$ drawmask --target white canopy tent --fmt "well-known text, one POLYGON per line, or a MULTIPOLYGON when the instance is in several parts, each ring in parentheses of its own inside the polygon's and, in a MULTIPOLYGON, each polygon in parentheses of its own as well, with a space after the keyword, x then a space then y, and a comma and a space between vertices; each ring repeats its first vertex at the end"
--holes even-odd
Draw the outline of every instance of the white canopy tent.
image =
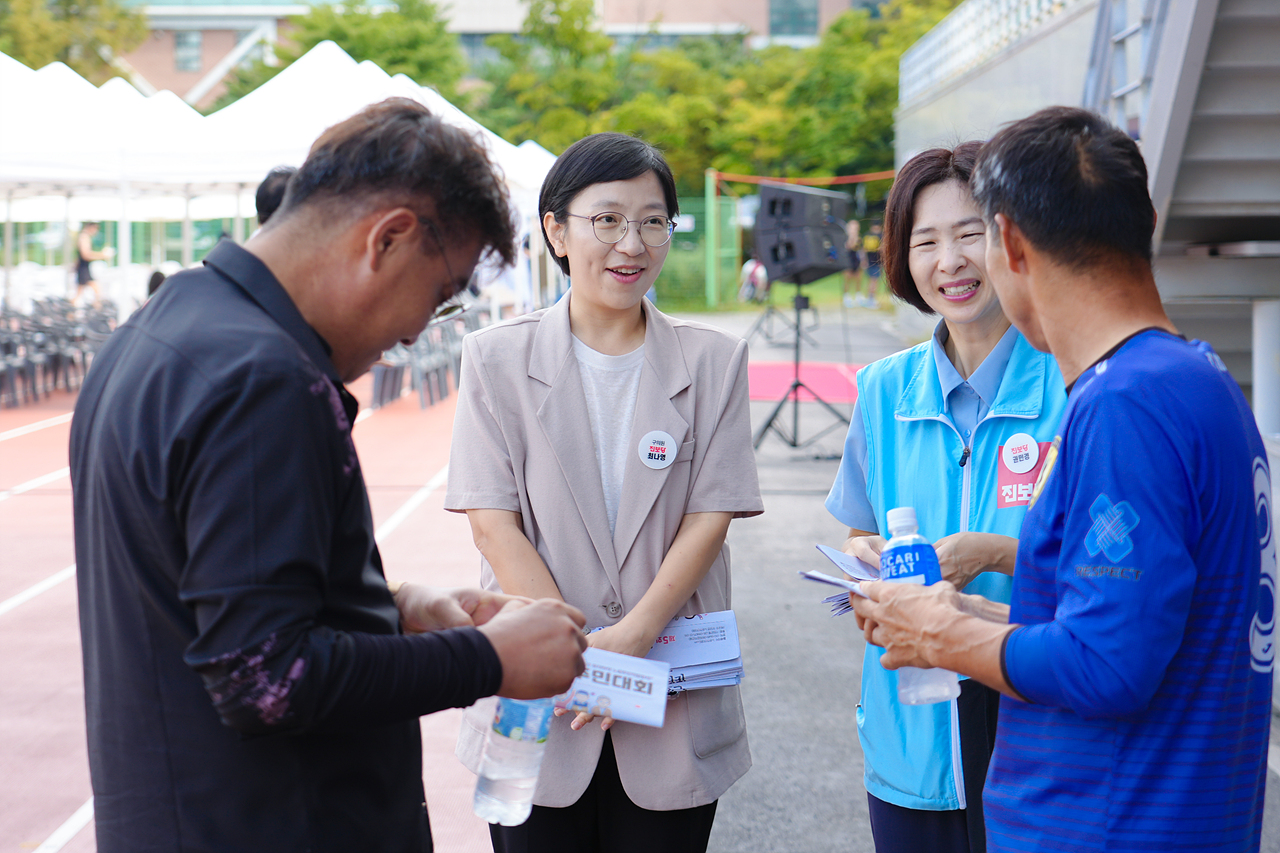
MULTIPOLYGON (((168 91, 146 97, 118 78, 97 89, 59 62, 35 72, 0 53, 0 197, 5 198, 5 260, 6 301, 10 295, 14 222, 65 221, 68 229, 85 220, 117 220, 117 258, 131 259, 130 223, 136 221, 184 221, 184 262, 190 263, 190 221, 205 218, 235 218, 234 237, 242 237, 240 218, 254 215, 252 192, 271 167, 301 164, 314 139, 325 129, 370 104, 395 95, 415 99, 451 123, 477 133, 504 174, 525 228, 536 227, 537 193, 553 158, 512 145, 480 125, 433 90, 418 85, 404 75, 390 76, 372 62, 357 63, 333 42, 323 42, 251 94, 205 118, 168 91)), ((115 294, 141 296, 148 265, 124 266, 107 272, 108 288, 115 294)))

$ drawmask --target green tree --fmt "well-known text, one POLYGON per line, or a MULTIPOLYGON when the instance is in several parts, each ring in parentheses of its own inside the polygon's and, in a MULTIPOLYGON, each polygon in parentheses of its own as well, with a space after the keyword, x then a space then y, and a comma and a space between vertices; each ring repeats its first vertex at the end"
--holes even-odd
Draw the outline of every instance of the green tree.
POLYGON ((35 69, 59 60, 98 85, 121 71, 112 65, 113 58, 130 51, 144 40, 148 31, 144 17, 123 7, 115 0, 0 0, 0 51, 35 69))
POLYGON ((807 51, 806 70, 795 81, 786 100, 790 108, 809 112, 812 120, 805 125, 797 143, 814 152, 818 169, 826 174, 854 174, 892 169, 894 162, 893 114, 898 103, 899 57, 958 4, 958 0, 892 0, 882 6, 878 17, 872 17, 866 9, 852 10, 841 15, 825 31, 818 45, 807 51))
POLYGON ((741 35, 684 39, 673 47, 645 51, 643 42, 617 52, 595 22, 593 0, 530 0, 527 20, 519 37, 501 36, 489 40, 503 58, 485 71, 487 87, 473 104, 478 119, 515 144, 529 137, 556 152, 587 133, 611 129, 640 136, 664 149, 682 194, 701 194, 704 168, 730 172, 794 177, 854 174, 893 168, 893 113, 897 103, 898 62, 901 54, 957 4, 958 0, 890 0, 874 16, 864 9, 849 11, 834 20, 814 47, 801 50, 778 46, 749 51, 741 35))
POLYGON ((438 5, 430 0, 399 0, 392 8, 376 11, 356 0, 349 0, 341 5, 317 4, 306 14, 290 18, 290 30, 274 51, 279 64, 269 65, 261 59, 238 69, 229 77, 227 93, 213 106, 217 110, 258 87, 322 41, 332 40, 358 61, 372 60, 389 74, 403 73, 419 84, 432 86, 448 99, 456 98, 456 86, 467 69, 457 36, 446 29, 447 21, 438 5))
POLYGON ((613 43, 597 26, 593 0, 530 0, 528 13, 518 36, 500 35, 489 38, 488 44, 497 50, 501 58, 483 71, 488 85, 471 101, 478 120, 509 140, 535 139, 550 150, 557 152, 591 131, 592 117, 615 100, 619 89, 618 77, 619 61, 613 54, 613 43))

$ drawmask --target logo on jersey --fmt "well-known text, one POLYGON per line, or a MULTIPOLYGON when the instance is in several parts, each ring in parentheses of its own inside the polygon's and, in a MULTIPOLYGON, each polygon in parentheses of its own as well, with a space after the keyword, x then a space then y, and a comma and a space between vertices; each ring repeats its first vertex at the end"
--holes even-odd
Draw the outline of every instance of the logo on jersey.
POLYGON ((1094 523, 1085 537, 1084 544, 1090 556, 1095 556, 1102 551, 1110 561, 1117 562, 1130 553, 1133 549, 1133 542, 1128 534, 1139 524, 1140 518, 1127 501, 1113 505, 1106 494, 1100 494, 1092 504, 1089 511, 1094 523))
POLYGON ((1277 566, 1277 549, 1271 504, 1269 472, 1265 459, 1257 456, 1253 462, 1253 479, 1255 494, 1256 522, 1261 554, 1258 607, 1250 626, 1251 667, 1254 671, 1266 673, 1272 670, 1275 653, 1273 638, 1275 621, 1277 566))

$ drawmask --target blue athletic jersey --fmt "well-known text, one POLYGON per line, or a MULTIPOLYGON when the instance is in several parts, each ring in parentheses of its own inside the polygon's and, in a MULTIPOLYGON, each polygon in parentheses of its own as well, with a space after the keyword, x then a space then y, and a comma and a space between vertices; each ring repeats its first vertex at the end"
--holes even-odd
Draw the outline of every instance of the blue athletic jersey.
POLYGON ((1259 849, 1269 728, 1276 570, 1267 457, 1248 404, 1209 345, 1146 330, 1079 377, 1022 526, 1009 620, 1018 626, 1005 643, 1004 664, 1009 683, 1030 702, 1002 699, 997 740, 984 798, 991 851, 1255 851, 1259 849))

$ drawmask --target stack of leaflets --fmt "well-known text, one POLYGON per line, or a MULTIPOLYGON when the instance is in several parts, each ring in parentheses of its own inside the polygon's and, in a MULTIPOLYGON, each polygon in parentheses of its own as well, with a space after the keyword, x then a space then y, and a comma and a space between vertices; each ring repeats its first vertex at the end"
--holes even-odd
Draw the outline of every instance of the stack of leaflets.
POLYGON ((798 573, 806 579, 839 587, 847 591, 829 596, 822 601, 832 605, 832 616, 843 615, 852 611, 847 592, 863 595, 860 586, 860 580, 879 580, 879 568, 854 557, 819 543, 816 548, 840 568, 842 572, 855 580, 834 577, 815 571, 802 571, 798 573))
POLYGON ((735 614, 730 610, 684 617, 678 617, 668 624, 645 659, 670 664, 669 693, 674 694, 688 690, 737 685, 743 678, 743 667, 735 614))

